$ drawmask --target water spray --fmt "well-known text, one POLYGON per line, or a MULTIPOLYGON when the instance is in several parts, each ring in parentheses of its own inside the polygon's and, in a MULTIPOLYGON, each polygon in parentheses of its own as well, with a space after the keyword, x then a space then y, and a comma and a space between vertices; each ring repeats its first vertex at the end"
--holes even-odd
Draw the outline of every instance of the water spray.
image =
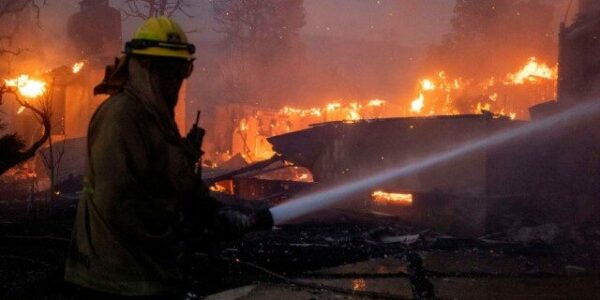
POLYGON ((407 176, 478 151, 485 150, 506 143, 515 139, 520 138, 549 129, 566 122, 573 123, 581 122, 586 119, 600 113, 600 101, 595 101, 578 105, 562 112, 539 121, 535 121, 523 126, 497 133, 486 138, 467 142, 460 145, 455 149, 434 154, 410 164, 389 169, 375 174, 369 177, 348 183, 335 186, 322 191, 300 197, 279 205, 275 206, 270 209, 275 224, 283 224, 312 212, 324 209, 345 200, 358 193, 367 191, 387 182, 407 176))

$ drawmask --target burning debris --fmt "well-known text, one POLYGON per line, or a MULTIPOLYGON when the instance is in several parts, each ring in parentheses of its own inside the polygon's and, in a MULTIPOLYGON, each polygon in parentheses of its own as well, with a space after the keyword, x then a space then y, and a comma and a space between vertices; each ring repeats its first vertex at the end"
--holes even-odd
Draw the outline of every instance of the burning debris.
POLYGON ((385 205, 395 205, 408 206, 412 205, 413 201, 413 194, 397 193, 390 193, 379 190, 372 193, 372 198, 375 203, 385 205))
POLYGON ((527 108, 532 105, 540 103, 554 96, 551 91, 555 88, 558 77, 557 67, 551 68, 545 63, 539 63, 535 57, 531 57, 525 66, 515 73, 506 74, 504 78, 492 76, 479 82, 462 78, 451 78, 446 71, 439 71, 436 76, 425 78, 419 81, 417 97, 411 103, 408 115, 452 115, 473 113, 478 114, 484 111, 491 111, 503 116, 507 116, 513 119, 528 119, 527 108), (515 91, 525 88, 519 86, 526 86, 528 91, 535 92, 537 99, 523 101, 515 91), (509 104, 508 97, 517 97, 517 99, 511 99, 509 104))

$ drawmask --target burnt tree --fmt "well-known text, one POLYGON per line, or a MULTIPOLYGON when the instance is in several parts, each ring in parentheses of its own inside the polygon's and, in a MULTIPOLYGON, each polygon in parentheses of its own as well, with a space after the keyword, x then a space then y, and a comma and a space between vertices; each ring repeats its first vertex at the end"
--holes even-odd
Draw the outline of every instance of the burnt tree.
MULTIPOLYGON (((25 150, 26 145, 16 134, 12 133, 7 134, 0 137, 0 175, 19 164, 28 160, 34 157, 38 149, 48 141, 51 131, 51 113, 46 106, 39 108, 20 98, 17 91, 14 88, 3 85, 0 88, 0 105, 5 96, 9 95, 22 106, 33 112, 37 120, 43 127, 43 134, 25 150)), ((45 93, 42 97, 44 98, 43 102, 49 102, 50 93, 45 93)))
MULTIPOLYGON (((0 85, 0 106, 5 96, 10 96, 22 106, 32 111, 44 129, 43 135, 28 147, 18 135, 14 133, 7 133, 0 136, 0 175, 13 167, 33 157, 37 151, 48 139, 50 135, 50 117, 47 112, 35 107, 26 101, 22 100, 15 89, 4 84, 0 85)), ((39 19, 40 7, 46 1, 30 0, 0 0, 0 56, 5 55, 18 55, 26 49, 13 49, 12 44, 14 35, 19 29, 17 14, 31 8, 39 19)), ((0 130, 4 130, 6 126, 0 121, 0 130)))
POLYGON ((27 49, 11 49, 13 38, 18 29, 18 24, 16 14, 25 10, 25 9, 32 8, 36 13, 39 19, 40 5, 45 3, 45 1, 33 0, 0 0, 0 55, 8 54, 17 55, 27 49))
POLYGON ((191 17, 188 11, 193 4, 191 0, 125 0, 125 5, 121 10, 126 17, 133 17, 143 19, 148 19, 153 17, 166 16, 171 17, 176 13, 180 13, 186 16, 191 17))

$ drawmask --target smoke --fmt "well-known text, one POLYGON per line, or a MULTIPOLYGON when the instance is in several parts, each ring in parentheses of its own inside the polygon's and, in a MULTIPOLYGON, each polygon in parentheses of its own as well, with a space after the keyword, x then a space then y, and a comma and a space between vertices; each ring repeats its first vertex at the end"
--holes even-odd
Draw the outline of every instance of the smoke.
MULTIPOLYGON (((268 69, 252 67, 246 71, 252 76, 231 76, 232 66, 239 63, 229 57, 222 44, 224 37, 213 32, 199 41, 201 54, 196 64, 199 71, 192 80, 190 92, 199 99, 199 105, 209 108, 222 103, 246 103, 275 108, 284 106, 309 107, 339 100, 363 102, 377 97, 391 102, 409 97, 412 90, 412 79, 418 67, 420 49, 434 42, 439 42, 444 32, 448 30, 452 4, 448 1, 411 1, 303 0, 305 25, 299 31, 298 47, 293 59, 281 62, 281 67, 268 69), (256 88, 254 93, 232 93, 240 85, 256 88)), ((212 24, 207 31, 218 27, 212 24)))

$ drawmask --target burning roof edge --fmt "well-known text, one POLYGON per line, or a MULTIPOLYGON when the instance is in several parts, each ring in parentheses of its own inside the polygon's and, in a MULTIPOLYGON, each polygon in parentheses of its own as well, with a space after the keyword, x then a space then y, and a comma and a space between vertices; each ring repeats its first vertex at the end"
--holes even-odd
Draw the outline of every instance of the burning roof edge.
MULTIPOLYGON (((440 119, 470 119, 475 118, 488 119, 492 119, 511 120, 510 117, 502 115, 495 114, 491 112, 485 111, 481 114, 471 114, 449 115, 437 115, 425 116, 403 117, 395 117, 377 118, 354 120, 347 120, 331 121, 311 124, 309 125, 311 128, 321 126, 335 124, 350 124, 376 122, 396 121, 405 120, 417 120, 440 119)), ((514 121, 520 121, 519 119, 514 121)))

